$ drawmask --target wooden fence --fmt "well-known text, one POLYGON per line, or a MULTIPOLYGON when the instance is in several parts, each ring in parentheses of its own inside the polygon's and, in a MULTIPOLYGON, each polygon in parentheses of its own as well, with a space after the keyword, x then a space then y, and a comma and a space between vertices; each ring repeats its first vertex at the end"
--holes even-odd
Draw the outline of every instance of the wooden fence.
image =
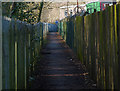
POLYGON ((90 76, 97 84, 98 88, 115 89, 119 89, 120 81, 120 6, 119 4, 107 8, 103 11, 98 12, 82 17, 81 16, 71 17, 66 18, 60 21, 59 26, 59 30, 60 34, 66 42, 75 52, 78 56, 80 60, 86 67, 88 71, 90 76))
POLYGON ((27 88, 28 80, 31 75, 32 77, 31 71, 35 70, 34 69, 34 64, 39 56, 41 45, 42 47, 43 41, 44 40, 45 40, 47 32, 48 31, 47 24, 42 23, 38 23, 34 25, 27 24, 27 23, 12 19, 5 17, 3 17, 2 22, 2 89, 23 89, 27 88))

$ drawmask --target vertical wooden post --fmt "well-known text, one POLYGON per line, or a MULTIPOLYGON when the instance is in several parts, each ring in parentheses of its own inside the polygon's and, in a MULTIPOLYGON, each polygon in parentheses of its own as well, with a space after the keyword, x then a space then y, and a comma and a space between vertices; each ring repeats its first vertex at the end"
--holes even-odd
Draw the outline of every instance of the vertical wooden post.
MULTIPOLYGON (((120 83, 120 4, 118 4, 117 7, 117 30, 118 34, 117 32, 118 44, 118 52, 117 50, 118 58, 118 86, 120 83)), ((120 91, 120 88, 119 89, 120 91)))
POLYGON ((10 89, 15 89, 15 35, 14 37, 15 30, 14 32, 15 28, 14 25, 15 27, 15 22, 12 18, 11 23, 9 29, 9 60, 10 68, 9 66, 10 78, 9 76, 10 82, 10 89))
POLYGON ((114 61, 113 56, 114 58, 113 53, 114 55, 113 50, 113 7, 110 7, 110 77, 112 77, 108 80, 110 80, 110 89, 114 89, 114 85, 113 76, 113 59, 114 61))
POLYGON ((106 13, 105 17, 106 21, 105 19, 106 29, 106 33, 105 31, 106 35, 106 41, 108 42, 105 43, 106 49, 105 58, 106 56, 105 63, 105 88, 108 89, 110 88, 110 84, 109 79, 110 79, 110 75, 108 74, 110 74, 109 70, 110 72, 109 68, 110 70, 109 64, 110 66, 110 8, 106 8, 106 13))
POLYGON ((114 31, 114 35, 113 36, 114 36, 114 46, 113 47, 114 49, 113 49, 113 53, 115 53, 113 55, 114 56, 114 60, 113 60, 113 69, 114 71, 113 71, 113 75, 114 75, 114 89, 118 89, 120 87, 118 86, 118 78, 119 76, 118 76, 118 73, 117 73, 118 72, 118 56, 117 56, 117 50, 118 50, 118 47, 117 47, 117 11, 116 11, 116 5, 113 5, 113 31, 114 31), (116 72, 117 71, 117 72, 116 72))
MULTIPOLYGON (((0 50, 2 50, 2 3, 0 1, 0 50)), ((2 51, 0 51, 0 91, 2 90, 2 51)))
POLYGON ((90 34, 91 40, 91 44, 90 42, 91 46, 91 76, 94 81, 96 81, 96 67, 95 54, 95 50, 96 52, 95 48, 96 50, 95 45, 95 30, 96 32, 95 27, 96 27, 95 24, 96 18, 96 14, 92 14, 94 15, 91 15, 91 24, 90 25, 91 29, 90 27, 91 36, 90 34))
POLYGON ((100 32, 100 28, 98 27, 100 27, 99 20, 99 16, 100 18, 99 13, 97 13, 97 15, 96 22, 97 20, 96 26, 97 24, 96 29, 96 55, 97 53, 96 58, 96 65, 97 75, 96 80, 97 78, 97 82, 96 83, 98 87, 99 85, 99 80, 100 74, 99 76, 100 73, 99 68, 100 70, 99 63, 99 59, 100 53, 99 48, 100 42, 99 38, 100 34, 99 36, 100 32))
POLYGON ((26 75, 25 73, 26 77, 26 83, 24 84, 26 84, 25 88, 27 88, 29 83, 28 84, 29 74, 29 59, 30 61, 29 56, 30 51, 28 50, 30 49, 29 46, 30 48, 29 43, 29 30, 27 25, 27 30, 25 32, 26 39, 25 42, 26 45, 25 46, 26 50, 25 48, 26 54, 25 52, 26 56, 26 69, 25 67, 26 73, 25 71, 26 75))
POLYGON ((35 50, 34 52, 35 48, 34 40, 35 41, 34 39, 35 35, 34 26, 30 29, 33 31, 30 31, 30 76, 32 76, 32 74, 31 74, 33 70, 33 64, 35 56, 35 50))
MULTIPOLYGON (((84 59, 84 64, 87 66, 87 28, 86 24, 87 26, 86 21, 86 16, 84 16, 84 18, 83 23, 84 21, 83 26, 84 30, 82 31, 84 31, 83 36, 84 42, 83 47, 84 45, 84 55, 83 53, 84 56, 83 61, 84 59)), ((87 68, 87 67, 86 67, 86 68, 87 68)))
POLYGON ((17 74, 18 70, 17 65, 18 67, 17 60, 17 56, 18 58, 17 53, 18 53, 17 50, 18 47, 17 40, 18 37, 17 36, 18 34, 17 33, 16 20, 15 21, 14 27, 15 29, 14 28, 15 36, 15 89, 17 89, 17 78, 18 80, 17 74))
POLYGON ((2 47, 3 55, 3 59, 2 59, 4 63, 2 63, 3 68, 2 66, 3 69, 2 71, 3 73, 2 72, 3 79, 2 77, 3 84, 2 82, 3 87, 2 85, 3 89, 8 89, 10 86, 9 79, 10 81, 9 76, 9 31, 10 21, 7 19, 3 19, 2 22, 2 27, 4 31, 2 31, 3 36, 2 34, 3 41, 2 39, 3 46, 2 44, 3 48, 2 47))
POLYGON ((100 88, 103 88, 104 87, 103 83, 104 85, 103 80, 103 45, 104 47, 103 42, 103 13, 102 10, 99 14, 99 54, 100 52, 98 61, 99 63, 99 84, 100 88))
POLYGON ((26 46, 27 44, 26 40, 27 42, 27 27, 28 26, 24 25, 25 26, 24 30, 25 28, 24 33, 24 40, 23 38, 24 42, 24 71, 25 69, 24 75, 25 79, 24 80, 25 85, 24 89, 26 89, 27 85, 27 68, 28 66, 27 65, 28 61, 27 63, 28 59, 27 61, 27 54, 29 53, 26 52, 27 48, 26 46))
POLYGON ((17 25, 18 39, 17 38, 18 44, 18 50, 17 48, 18 51, 17 56, 18 54, 17 61, 17 65, 18 63, 17 69, 18 67, 17 78, 18 76, 17 82, 18 80, 17 85, 18 83, 17 88, 20 89, 24 89, 25 87, 25 75, 24 77, 25 73, 25 52, 24 48, 25 38, 24 40, 25 36, 25 29, 23 28, 25 28, 23 24, 18 22, 17 25))

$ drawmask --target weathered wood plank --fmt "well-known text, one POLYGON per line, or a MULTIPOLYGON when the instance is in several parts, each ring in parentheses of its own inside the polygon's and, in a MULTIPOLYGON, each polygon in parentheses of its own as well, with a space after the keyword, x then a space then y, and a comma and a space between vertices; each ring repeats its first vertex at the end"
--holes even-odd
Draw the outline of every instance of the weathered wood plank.
POLYGON ((2 25, 3 29, 2 33, 2 37, 1 40, 3 37, 2 44, 3 48, 2 49, 2 70, 2 77, 0 80, 2 80, 2 82, 0 86, 2 86, 3 89, 25 89, 27 86, 29 78, 29 76, 32 76, 31 73, 34 69, 34 64, 37 60, 37 58, 39 55, 41 46, 40 41, 43 42, 44 38, 43 37, 46 37, 48 27, 49 26, 45 25, 46 29, 44 31, 43 29, 43 24, 41 23, 37 24, 37 26, 35 25, 26 24, 25 22, 20 22, 22 21, 6 18, 4 17, 2 20, 2 25), (43 40, 40 40, 40 36, 41 38, 43 40), (43 30, 44 32, 44 36, 43 35, 43 30), (42 31, 42 35, 41 33, 42 31), (31 68, 30 66, 31 64, 31 68))
POLYGON ((10 55, 9 59, 9 63, 10 67, 9 66, 10 78, 9 76, 10 82, 10 89, 14 89, 15 87, 15 35, 14 37, 15 33, 15 30, 14 32, 15 26, 14 28, 15 24, 14 22, 16 22, 12 19, 10 26, 9 33, 9 55, 10 55))
MULTIPOLYGON (((67 23, 67 29, 68 29, 66 33, 68 39, 65 40, 70 47, 71 47, 72 39, 71 40, 72 35, 71 35, 74 30, 74 34, 73 41, 74 39, 73 45, 74 45, 73 49, 76 53, 83 64, 85 64, 87 69, 89 72, 89 74, 91 77, 97 84, 100 88, 113 89, 119 89, 119 85, 120 79, 119 80, 120 72, 119 73, 120 66, 119 68, 120 62, 119 63, 120 55, 120 36, 119 38, 120 32, 120 26, 119 28, 120 22, 120 4, 116 5, 114 5, 106 8, 104 11, 97 12, 86 16, 85 15, 83 21, 81 16, 75 16, 75 18, 73 18, 74 24, 73 29, 72 28, 71 24, 72 24, 71 18, 65 19, 59 22, 62 22, 68 20, 67 23)), ((61 25, 60 27, 63 27, 63 29, 66 27, 61 25)), ((60 32, 62 32, 61 29, 60 32)))
POLYGON ((8 18, 7 17, 5 21, 3 18, 2 23, 2 30, 5 30, 3 31, 2 32, 2 39, 3 37, 2 44, 3 48, 2 49, 2 54, 3 52, 2 59, 3 60, 2 64, 3 68, 2 66, 3 70, 2 68, 2 74, 3 78, 2 76, 3 87, 1 88, 5 89, 10 88, 10 84, 9 79, 10 81, 9 76, 9 65, 10 67, 9 62, 9 30, 10 22, 8 18))
MULTIPOLYGON (((118 5, 117 6, 117 32, 118 44, 118 52, 117 50, 118 58, 118 84, 120 84, 120 76, 119 78, 120 74, 120 69, 119 71, 120 67, 120 4, 118 5)), ((119 89, 120 91, 120 88, 119 89)))
MULTIPOLYGON (((2 90, 2 51, 0 51, 0 90, 2 90)), ((0 22, 0 50, 2 50, 2 22, 0 22)), ((0 12, 2 12, 2 3, 0 1, 0 12)), ((2 13, 0 13, 0 21, 2 21, 2 13)))

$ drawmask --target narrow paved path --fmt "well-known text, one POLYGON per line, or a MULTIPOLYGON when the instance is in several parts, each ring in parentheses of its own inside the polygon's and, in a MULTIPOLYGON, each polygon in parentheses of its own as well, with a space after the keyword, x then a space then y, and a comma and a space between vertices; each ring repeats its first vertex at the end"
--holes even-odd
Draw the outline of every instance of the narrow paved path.
POLYGON ((55 32, 52 32, 48 34, 48 42, 46 46, 43 49, 41 53, 42 53, 42 57, 37 63, 35 67, 34 76, 34 81, 32 83, 31 88, 34 89, 47 89, 45 90, 52 89, 74 89, 90 89, 97 88, 93 86, 96 85, 87 77, 89 77, 87 72, 84 70, 84 66, 82 66, 80 62, 69 47, 68 47, 59 35, 55 32))

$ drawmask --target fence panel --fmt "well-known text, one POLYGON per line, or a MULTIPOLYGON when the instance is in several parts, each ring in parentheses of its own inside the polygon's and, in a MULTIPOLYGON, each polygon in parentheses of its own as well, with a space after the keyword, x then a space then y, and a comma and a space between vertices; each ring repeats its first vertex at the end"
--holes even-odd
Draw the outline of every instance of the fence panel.
MULTIPOLYGON (((67 26, 59 26, 60 28, 63 27, 63 29, 67 29, 66 35, 67 35, 66 43, 75 51, 79 58, 82 63, 86 65, 86 67, 89 72, 90 77, 96 82, 98 87, 100 88, 115 89, 119 89, 120 74, 119 69, 120 64, 119 60, 120 56, 120 36, 119 38, 120 32, 120 4, 116 5, 114 5, 110 7, 108 7, 103 11, 98 12, 82 17, 81 16, 77 16, 74 18, 72 17, 67 19, 67 18, 59 22, 67 22, 67 26), (74 38, 73 36, 72 34, 74 34, 74 38), (71 46, 74 45, 73 47, 71 46), (74 39, 74 43, 73 41, 74 39)), ((61 29, 59 32, 61 33, 61 29)))
POLYGON ((27 85, 28 83, 29 77, 32 76, 32 71, 34 71, 34 67, 35 63, 36 62, 38 57, 39 57, 40 49, 43 43, 46 38, 46 35, 48 31, 47 24, 46 24, 44 29, 43 27, 43 23, 39 23, 35 25, 31 25, 24 22, 22 22, 18 20, 11 19, 6 17, 3 17, 2 22, 2 30, 3 40, 2 44, 3 48, 2 50, 3 56, 2 55, 3 60, 2 61, 3 69, 2 71, 3 75, 2 83, 3 89, 24 89, 28 87, 27 85), (43 34, 44 32, 44 36, 43 34))

